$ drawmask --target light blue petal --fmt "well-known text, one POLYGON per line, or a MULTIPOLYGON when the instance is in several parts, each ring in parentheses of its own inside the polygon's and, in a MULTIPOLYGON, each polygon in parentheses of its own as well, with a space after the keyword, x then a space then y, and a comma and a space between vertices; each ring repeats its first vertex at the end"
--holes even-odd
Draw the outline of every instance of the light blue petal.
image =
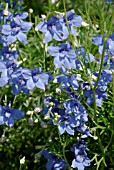
POLYGON ((50 42, 52 40, 52 36, 50 32, 48 31, 47 31, 44 36, 44 38, 43 42, 46 43, 50 42))

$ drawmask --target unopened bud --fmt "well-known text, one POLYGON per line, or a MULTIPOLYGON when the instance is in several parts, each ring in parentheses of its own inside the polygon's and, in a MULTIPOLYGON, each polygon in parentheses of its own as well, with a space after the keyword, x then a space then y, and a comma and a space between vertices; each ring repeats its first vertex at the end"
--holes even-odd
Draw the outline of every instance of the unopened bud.
POLYGON ((61 93, 61 89, 60 88, 56 88, 56 93, 61 93))
POLYGON ((95 135, 93 139, 96 140, 99 138, 96 136, 95 135))
POLYGON ((42 121, 41 124, 40 124, 42 128, 47 128, 47 124, 46 123, 42 121))
POLYGON ((39 113, 41 110, 41 108, 39 106, 35 108, 34 111, 35 113, 39 113))
POLYGON ((40 152, 36 153, 34 157, 36 158, 34 159, 40 159, 42 155, 42 149, 40 152))
POLYGON ((49 106, 53 106, 55 104, 53 102, 49 102, 49 106))
POLYGON ((6 138, 7 137, 3 134, 0 139, 1 144, 2 143, 5 142, 6 138))
POLYGON ((29 118, 28 122, 30 126, 33 126, 34 124, 34 122, 32 118, 29 118))
POLYGON ((57 79, 55 78, 53 81, 53 83, 57 83, 57 79))
POLYGON ((25 162, 25 156, 21 159, 20 160, 20 164, 24 164, 25 162))
POLYGON ((4 10, 3 13, 4 16, 8 16, 8 10, 4 10))
POLYGON ((29 10, 29 13, 33 13, 33 9, 31 7, 29 10))

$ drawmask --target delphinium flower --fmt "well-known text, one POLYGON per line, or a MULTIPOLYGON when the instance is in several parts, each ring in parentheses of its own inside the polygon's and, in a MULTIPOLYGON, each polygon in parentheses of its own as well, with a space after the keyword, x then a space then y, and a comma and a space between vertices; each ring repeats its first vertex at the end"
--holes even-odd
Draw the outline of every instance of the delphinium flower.
POLYGON ((65 109, 65 114, 60 117, 58 127, 60 131, 60 134, 62 134, 66 131, 65 130, 71 135, 74 135, 74 130, 75 126, 78 132, 79 131, 83 133, 85 133, 86 136, 84 137, 90 136, 91 136, 91 135, 88 129, 85 125, 85 123, 86 123, 88 119, 88 114, 87 116, 86 110, 81 104, 78 100, 75 99, 71 99, 63 103, 63 105, 65 109), (67 129, 68 127, 68 131, 67 129), (83 129, 84 128, 86 129, 83 129))
MULTIPOLYGON (((111 70, 102 70, 101 73, 100 80, 99 78, 98 84, 96 88, 96 105, 100 107, 102 106, 103 99, 105 99, 109 96, 108 95, 106 91, 107 87, 108 89, 108 83, 112 82, 112 75, 110 71, 111 70)), ((94 101, 93 91, 88 82, 83 82, 81 85, 81 86, 84 91, 84 96, 88 97, 87 98, 86 103, 87 101, 87 104, 91 105, 94 101)), ((94 78, 91 81, 91 83, 93 86, 94 87, 96 83, 96 80, 98 76, 98 72, 94 73, 92 77, 94 78)))
POLYGON ((68 36, 68 31, 66 25, 65 27, 65 23, 61 22, 59 17, 57 16, 53 16, 47 21, 42 21, 36 26, 36 30, 38 30, 44 33, 44 38, 43 42, 46 43, 51 41, 53 37, 56 41, 61 41, 67 38, 68 36))
POLYGON ((10 73, 9 83, 12 85, 12 90, 14 95, 16 95, 22 90, 25 94, 29 94, 29 89, 27 87, 27 81, 31 76, 31 70, 26 68, 18 67, 17 67, 13 70, 14 71, 10 73))
POLYGON ((87 166, 90 166, 90 160, 87 156, 86 147, 86 142, 83 140, 79 140, 72 148, 71 146, 71 151, 74 152, 75 156, 75 158, 72 162, 72 163, 71 167, 76 168, 79 170, 85 170, 83 169, 87 166))
MULTIPOLYGON (((108 69, 114 69, 114 62, 113 58, 114 54, 114 33, 112 33, 107 39, 105 48, 104 59, 103 60, 106 67, 106 63, 108 65, 108 69)), ((93 36, 92 38, 92 42, 97 46, 99 46, 99 53, 102 54, 104 43, 104 39, 101 35, 97 35, 99 36, 93 36)), ((105 36, 106 36, 105 34, 104 38, 105 36)))
MULTIPOLYGON (((97 88, 102 91, 106 91, 106 90, 108 87, 108 83, 112 82, 112 75, 110 71, 111 70, 109 70, 105 69, 107 70, 102 70, 100 78, 98 82, 98 84, 97 88)), ((97 77, 98 75, 98 73, 93 74, 97 77)))
POLYGON ((72 115, 65 114, 65 111, 64 114, 62 114, 58 120, 58 127, 60 134, 61 135, 66 132, 70 135, 74 135, 75 129, 74 128, 79 125, 79 124, 78 120, 76 123, 75 117, 76 116, 72 115))
POLYGON ((19 13, 15 13, 14 15, 10 13, 8 15, 5 19, 5 23, 1 26, 1 32, 2 34, 6 39, 7 44, 11 44, 15 42, 17 40, 18 40, 23 43, 26 44, 27 44, 27 37, 25 33, 29 31, 31 29, 32 25, 32 23, 30 22, 26 22, 22 20, 26 18, 27 18, 28 14, 27 12, 17 12, 19 13))
POLYGON ((8 82, 8 74, 6 64, 5 66, 4 62, 0 61, 0 87, 1 87, 7 84, 8 82))
POLYGON ((12 50, 8 48, 10 47, 6 46, 3 46, 1 50, 0 51, 0 61, 3 61, 7 66, 9 62, 10 63, 13 62, 13 63, 17 63, 17 59, 19 52, 18 50, 12 50))
POLYGON ((5 1, 7 4, 8 2, 8 7, 13 9, 14 10, 19 9, 17 10, 22 10, 23 7, 21 3, 22 3, 22 0, 18 0, 17 2, 13 0, 14 1, 6 0, 5 1))
POLYGON ((77 59, 76 58, 76 56, 75 52, 72 47, 70 43, 68 42, 64 43, 63 43, 58 46, 48 46, 48 51, 52 57, 53 55, 54 57, 54 64, 56 68, 61 68, 63 66, 69 69, 71 68, 73 60, 77 59))
POLYGON ((80 47, 76 49, 76 54, 77 58, 81 59, 79 61, 81 60, 83 64, 84 63, 87 64, 87 63, 95 61, 95 60, 94 56, 90 53, 87 53, 83 47, 80 47))
POLYGON ((64 23, 67 23, 68 21, 68 25, 70 30, 70 34, 72 34, 76 36, 79 34, 75 31, 74 27, 79 27, 81 25, 82 21, 82 20, 81 16, 76 15, 74 10, 69 10, 71 11, 66 12, 66 16, 65 16, 62 18, 60 19, 63 20, 64 23), (67 17, 67 22, 66 20, 67 17))
POLYGON ((8 106, 1 106, 0 104, 0 125, 4 124, 4 122, 7 126, 11 126, 10 127, 14 125, 14 120, 16 120, 20 119, 24 117, 24 112, 20 110, 12 108, 8 106))
POLYGON ((31 71, 31 75, 27 81, 27 88, 30 90, 32 90, 35 86, 41 89, 45 90, 45 87, 48 83, 51 78, 51 75, 50 74, 46 72, 42 72, 41 68, 35 68, 31 71))
POLYGON ((55 124, 56 124, 54 118, 55 120, 55 116, 57 113, 58 117, 60 117, 60 113, 61 113, 63 109, 59 107, 60 105, 60 104, 57 99, 54 98, 50 96, 45 96, 44 99, 44 107, 42 111, 44 116, 44 119, 47 119, 49 123, 52 122, 55 124))
POLYGON ((77 90, 79 87, 79 83, 77 82, 82 80, 81 77, 80 77, 77 75, 71 74, 73 75, 67 75, 67 73, 65 74, 61 74, 57 76, 56 77, 57 81, 60 85, 61 88, 65 88, 67 91, 67 88, 69 92, 69 88, 73 87, 72 88, 72 89, 77 90))
POLYGON ((42 155, 43 153, 43 155, 48 161, 46 164, 46 170, 61 170, 62 168, 62 170, 67 168, 67 163, 63 160, 57 156, 48 152, 47 150, 43 150, 42 155))

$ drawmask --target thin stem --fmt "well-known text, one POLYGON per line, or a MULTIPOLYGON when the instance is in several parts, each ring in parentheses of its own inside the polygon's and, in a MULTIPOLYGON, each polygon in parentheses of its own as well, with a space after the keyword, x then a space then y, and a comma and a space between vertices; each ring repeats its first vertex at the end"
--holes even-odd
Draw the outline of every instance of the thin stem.
POLYGON ((94 89, 95 91, 98 84, 98 82, 100 78, 103 65, 103 61, 105 52, 106 43, 107 37, 104 42, 103 50, 101 58, 100 68, 97 79, 96 83, 94 87, 94 89))
POLYGON ((63 143, 60 135, 59 129, 58 128, 58 133, 60 142, 62 147, 63 156, 64 160, 67 164, 68 166, 68 170, 72 170, 72 168, 71 168, 65 155, 66 142, 63 143))
POLYGON ((71 35, 70 31, 70 27, 69 26, 67 17, 66 13, 66 9, 65 0, 63 0, 64 11, 65 13, 66 24, 68 29, 70 42, 72 44, 73 48, 75 48, 74 41, 74 40, 71 35))

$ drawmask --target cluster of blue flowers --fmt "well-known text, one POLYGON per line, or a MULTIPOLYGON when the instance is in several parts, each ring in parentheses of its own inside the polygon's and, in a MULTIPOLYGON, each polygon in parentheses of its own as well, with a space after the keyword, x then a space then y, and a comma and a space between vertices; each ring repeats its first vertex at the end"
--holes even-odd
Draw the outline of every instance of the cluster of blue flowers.
POLYGON ((75 27, 73 26, 78 27, 81 25, 82 21, 82 20, 81 16, 76 16, 74 10, 73 10, 66 12, 66 16, 62 16, 63 17, 57 16, 53 16, 47 21, 43 21, 39 23, 39 24, 35 27, 39 30, 44 33, 44 38, 43 42, 46 43, 51 41, 53 37, 53 39, 57 40, 55 41, 62 41, 66 39, 69 35, 68 26, 70 30, 70 34, 72 34, 76 36, 77 34, 77 33, 74 28, 75 27), (66 22, 66 18, 67 17, 68 28, 66 22))
MULTIPOLYGON (((21 90, 22 91, 26 94, 30 94, 28 93, 35 87, 37 87, 43 90, 45 90, 45 85, 47 85, 52 76, 51 77, 49 73, 44 72, 43 73, 41 68, 34 68, 32 71, 28 68, 19 67, 18 60, 19 51, 13 48, 17 45, 14 43, 18 40, 22 43, 27 44, 27 37, 25 33, 29 31, 32 27, 32 23, 24 21, 28 16, 28 12, 16 12, 15 14, 11 13, 8 9, 5 12, 5 7, 1 3, 0 18, 2 24, 0 27, 0 41, 2 45, 2 49, 0 51, 0 87, 2 87, 8 84, 12 85, 12 89, 13 95, 19 94, 21 90)), ((20 115, 21 111, 13 109, 10 109, 9 106, 1 106, 1 110, 0 114, 1 116, 0 124, 6 123, 7 126, 12 126, 14 123, 14 119, 18 119, 23 117, 23 113, 21 117, 20 115), (4 109, 6 109, 6 114, 4 110, 4 109), (16 111, 17 113, 17 118, 16 115, 16 111)))
MULTIPOLYGON (((94 96, 93 91, 94 87, 96 91, 96 106, 101 107, 103 103, 103 99, 107 99, 108 95, 106 91, 108 87, 108 83, 112 82, 112 74, 111 70, 114 69, 114 61, 113 57, 114 53, 113 48, 114 50, 114 34, 112 34, 108 37, 105 49, 103 66, 99 80, 98 76, 101 63, 100 59, 96 59, 91 53, 85 51, 85 49, 81 46, 75 49, 72 46, 70 42, 63 42, 57 46, 52 45, 47 47, 49 54, 54 57, 54 62, 55 68, 59 68, 61 73, 55 77, 55 83, 56 83, 60 93, 66 93, 67 96, 66 101, 62 102, 50 96, 46 96, 44 100, 44 106, 43 113, 45 119, 48 119, 47 123, 52 123, 57 126, 61 135, 66 132, 70 135, 75 135, 75 128, 78 132, 85 133, 80 138, 86 138, 87 136, 94 137, 90 133, 89 129, 85 124, 88 120, 88 115, 85 108, 81 103, 83 97, 85 97, 87 105, 92 105, 94 101, 94 96), (86 82, 81 74, 84 70, 85 68, 86 76, 86 82), (93 70, 88 66, 94 64, 97 68, 93 70), (83 96, 77 91, 80 89, 83 91, 83 96), (74 75, 71 71, 76 70, 74 75), (86 70, 85 66, 86 64, 86 70)), ((69 34, 76 36, 78 35, 75 28, 81 25, 82 20, 80 16, 76 16, 73 10, 67 12, 65 16, 60 17, 56 16, 52 17, 47 21, 42 21, 37 25, 37 29, 44 33, 44 43, 50 42, 53 38, 58 41, 65 40, 69 34)), ((90 160, 87 156, 86 149, 86 144, 84 140, 79 140, 75 146, 71 149, 75 154, 75 158, 72 162, 71 167, 76 168, 79 170, 83 170, 85 166, 90 166, 90 160)), ((92 39, 93 44, 99 46, 99 52, 101 56, 104 45, 104 39, 100 36, 94 36, 92 39)), ((57 156, 53 161, 53 157, 48 155, 49 156, 45 156, 46 159, 50 159, 46 167, 49 170, 54 169, 58 169, 53 166, 57 164, 59 165, 57 156)), ((63 165, 62 162, 64 160, 61 160, 61 165, 63 165)), ((60 169, 64 169, 62 166, 60 169)))

